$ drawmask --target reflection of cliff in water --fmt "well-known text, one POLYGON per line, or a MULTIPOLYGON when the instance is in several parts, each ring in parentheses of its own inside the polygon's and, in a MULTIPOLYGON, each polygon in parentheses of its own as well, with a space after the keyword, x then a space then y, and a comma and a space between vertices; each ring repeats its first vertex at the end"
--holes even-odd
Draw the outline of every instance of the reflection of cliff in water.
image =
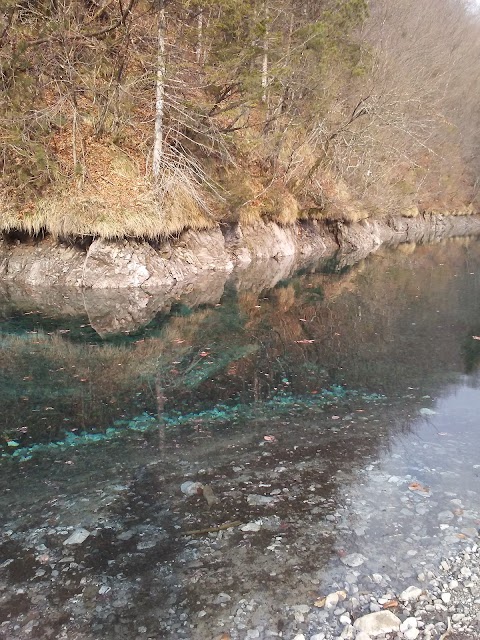
POLYGON ((453 375, 477 366, 469 339, 478 332, 480 245, 476 242, 450 240, 440 245, 380 251, 353 267, 331 274, 331 265, 323 264, 286 280, 278 277, 292 266, 227 283, 210 279, 201 290, 191 290, 176 298, 166 293, 152 298, 140 291, 102 292, 102 301, 91 292, 84 292, 82 300, 64 292, 60 298, 46 292, 40 302, 18 293, 10 298, 0 312, 4 319, 0 357, 0 381, 7 437, 26 443, 57 438, 61 432, 75 430, 105 430, 116 418, 129 418, 145 411, 156 413, 159 390, 166 413, 208 410, 218 405, 255 407, 273 398, 314 396, 335 384, 390 396, 419 387, 429 394, 453 375), (115 327, 121 331, 136 331, 135 335, 120 333, 102 341, 92 326, 102 335, 115 327), (140 330, 139 323, 150 323, 140 330), (265 290, 263 284, 276 285, 265 290))

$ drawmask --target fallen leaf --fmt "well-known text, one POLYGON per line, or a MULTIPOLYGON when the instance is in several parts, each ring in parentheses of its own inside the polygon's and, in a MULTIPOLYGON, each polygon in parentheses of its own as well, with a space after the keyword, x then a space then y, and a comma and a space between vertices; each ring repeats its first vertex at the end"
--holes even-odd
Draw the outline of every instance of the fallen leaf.
POLYGON ((314 606, 319 608, 323 608, 325 604, 326 599, 324 596, 323 598, 319 598, 314 602, 314 606))
POLYGON ((265 435, 264 438, 265 441, 270 442, 276 442, 276 437, 271 435, 265 435))
POLYGON ((429 487, 427 487, 416 481, 413 482, 408 485, 409 490, 421 493, 427 495, 431 492, 430 491, 429 487))
POLYGON ((388 609, 395 608, 399 606, 399 602, 396 600, 390 600, 382 605, 384 609, 388 609))

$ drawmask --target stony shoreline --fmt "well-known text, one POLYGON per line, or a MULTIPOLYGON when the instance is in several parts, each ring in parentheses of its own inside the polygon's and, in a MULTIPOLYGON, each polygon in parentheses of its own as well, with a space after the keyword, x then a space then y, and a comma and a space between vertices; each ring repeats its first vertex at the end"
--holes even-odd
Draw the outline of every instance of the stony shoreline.
MULTIPOLYGON (((420 586, 409 586, 398 595, 390 591, 381 592, 381 587, 387 584, 384 575, 372 574, 372 581, 378 588, 373 592, 359 594, 356 585, 351 586, 348 592, 343 589, 329 594, 316 604, 323 609, 323 614, 310 613, 309 627, 318 627, 319 632, 311 635, 297 634, 293 640, 366 640, 391 638, 395 640, 447 640, 473 640, 480 637, 480 555, 478 545, 474 542, 441 562, 436 572, 429 570, 418 574, 417 579, 420 586)), ((305 607, 304 614, 311 610, 305 607)))
POLYGON ((253 266, 261 266, 271 260, 287 262, 290 271, 323 258, 340 253, 345 264, 351 264, 363 258, 383 245, 432 242, 446 238, 480 234, 480 215, 453 216, 425 214, 413 218, 397 217, 378 219, 368 219, 349 224, 337 221, 328 223, 313 222, 284 227, 272 222, 243 228, 238 225, 225 225, 204 231, 186 231, 177 238, 155 245, 137 240, 106 240, 98 238, 79 243, 50 239, 18 241, 0 240, 0 281, 32 287, 73 287, 85 289, 111 289, 136 288, 148 291, 170 290, 183 283, 194 283, 203 276, 214 273, 229 275, 233 272, 240 273, 253 266))

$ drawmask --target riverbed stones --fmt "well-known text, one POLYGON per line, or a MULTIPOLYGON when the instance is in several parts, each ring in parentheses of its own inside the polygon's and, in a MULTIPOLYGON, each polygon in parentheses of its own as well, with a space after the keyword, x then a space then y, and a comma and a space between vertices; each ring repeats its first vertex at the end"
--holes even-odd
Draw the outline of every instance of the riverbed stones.
POLYGON ((400 629, 401 620, 396 615, 389 611, 380 611, 365 615, 355 620, 354 625, 353 625, 356 630, 367 634, 372 637, 376 637, 388 633, 399 631, 400 629))

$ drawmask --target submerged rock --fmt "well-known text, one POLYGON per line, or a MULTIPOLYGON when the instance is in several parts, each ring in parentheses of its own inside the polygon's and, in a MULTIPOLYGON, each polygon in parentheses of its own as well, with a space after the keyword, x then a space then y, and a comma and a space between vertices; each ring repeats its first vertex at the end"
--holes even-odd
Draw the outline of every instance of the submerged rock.
POLYGON ((359 632, 363 632, 373 637, 388 633, 399 631, 401 622, 399 618, 390 611, 380 611, 365 615, 355 621, 353 627, 359 632))
POLYGON ((347 566, 352 567, 357 567, 363 564, 366 560, 365 556, 361 554, 357 553, 353 553, 341 558, 341 562, 347 566))
POLYGON ((275 498, 270 496, 265 496, 257 494, 249 494, 247 497, 247 503, 252 506, 261 506, 268 505, 275 502, 275 498))
POLYGON ((81 544, 91 535, 89 531, 83 528, 78 528, 62 543, 65 545, 77 545, 81 544))
POLYGON ((203 489, 203 485, 199 482, 187 481, 180 486, 181 492, 188 496, 200 495, 203 489))

